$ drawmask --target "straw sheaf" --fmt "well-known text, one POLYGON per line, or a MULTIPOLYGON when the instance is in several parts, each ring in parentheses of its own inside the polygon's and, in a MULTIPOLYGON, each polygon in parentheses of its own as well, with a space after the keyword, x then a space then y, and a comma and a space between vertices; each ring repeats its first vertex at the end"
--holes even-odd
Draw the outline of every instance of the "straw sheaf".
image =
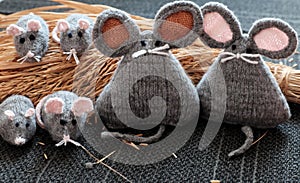
MULTIPOLYGON (((2 101, 7 97, 14 94, 19 94, 29 96, 35 104, 43 97, 55 91, 64 90, 72 91, 93 98, 99 95, 103 88, 110 80, 120 58, 109 58, 104 56, 92 46, 80 59, 81 63, 77 66, 74 60, 66 61, 67 56, 62 54, 59 45, 50 38, 49 49, 40 63, 25 63, 21 64, 15 61, 19 58, 16 53, 13 43, 12 37, 7 35, 3 30, 0 34, 0 86, 1 90, 0 95, 0 101, 2 101)), ((95 20, 98 14, 102 11, 111 7, 100 5, 90 5, 78 2, 58 0, 53 0, 62 4, 60 5, 43 7, 22 11, 9 15, 0 15, 0 28, 5 28, 11 24, 16 22, 21 16, 32 12, 40 16, 46 20, 49 26, 49 30, 52 31, 58 19, 63 19, 73 13, 83 13, 95 20), (62 13, 56 13, 50 12, 48 10, 61 9, 64 8, 73 9, 62 13)), ((184 68, 192 80, 196 85, 207 70, 221 50, 211 49, 203 45, 198 39, 190 47, 173 50, 173 53, 181 63, 184 68)), ((275 64, 267 62, 268 65, 282 88, 284 93, 289 101, 300 103, 300 80, 300 71, 291 68, 283 65, 275 64)), ((137 16, 130 15, 135 20, 142 30, 152 29, 153 20, 137 16)))

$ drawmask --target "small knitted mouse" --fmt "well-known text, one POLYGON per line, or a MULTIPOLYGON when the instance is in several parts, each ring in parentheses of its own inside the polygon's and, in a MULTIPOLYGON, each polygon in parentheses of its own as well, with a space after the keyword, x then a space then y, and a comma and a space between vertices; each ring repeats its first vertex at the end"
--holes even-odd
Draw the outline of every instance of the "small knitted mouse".
POLYGON ((96 102, 96 109, 108 130, 116 132, 109 133, 105 133, 121 139, 139 143, 151 143, 159 140, 164 132, 167 125, 175 126, 179 123, 188 123, 193 120, 197 122, 198 116, 195 110, 199 109, 199 101, 196 89, 179 62, 169 50, 172 48, 189 46, 198 36, 197 32, 200 28, 202 19, 199 7, 194 3, 187 1, 179 1, 167 4, 160 9, 156 16, 153 31, 145 31, 141 32, 135 22, 131 19, 127 13, 117 10, 107 10, 102 12, 97 18, 93 32, 93 37, 96 48, 100 50, 103 54, 112 57, 123 56, 113 77, 101 93, 96 102), (146 130, 151 129, 156 132, 148 136, 141 137, 129 134, 132 129, 139 130, 146 130), (123 129, 129 129, 129 133, 118 133, 123 129))
POLYGON ((16 145, 22 145, 29 141, 34 135, 36 131, 36 126, 35 111, 34 106, 29 98, 19 95, 14 95, 9 97, 2 102, 0 106, 0 113, 1 111, 0 120, 0 136, 5 140, 11 144, 16 145))
POLYGON ((40 127, 48 131, 51 136, 53 140, 59 142, 56 146, 59 146, 68 142, 79 145, 75 140, 80 136, 80 129, 83 128, 86 121, 87 113, 93 110, 93 105, 92 101, 88 98, 84 97, 79 97, 74 93, 67 91, 59 91, 45 97, 40 101, 36 107, 37 122, 40 127))
POLYGON ((88 48, 92 42, 92 35, 93 23, 92 19, 85 15, 81 14, 73 14, 64 19, 62 19, 57 22, 57 24, 52 33, 52 38, 58 43, 59 43, 64 54, 68 54, 67 60, 70 60, 71 56, 73 56, 76 62, 76 64, 79 64, 79 60, 77 56, 79 55, 79 56, 83 54, 88 48), (58 32, 60 33, 60 38, 56 37, 58 32))
POLYGON ((226 107, 223 121, 227 123, 243 125, 242 130, 245 134, 247 138, 243 146, 236 150, 229 153, 229 156, 237 155, 246 151, 251 145, 253 141, 253 135, 251 127, 260 128, 273 128, 289 119, 290 115, 290 110, 287 102, 270 70, 260 55, 275 59, 285 58, 293 54, 297 47, 298 42, 296 32, 286 23, 278 19, 262 19, 254 23, 248 34, 243 34, 238 20, 230 10, 222 4, 213 2, 205 4, 202 8, 203 18, 203 28, 200 37, 207 45, 213 48, 223 48, 224 50, 218 57, 199 83, 197 87, 200 98, 202 113, 204 117, 209 118, 212 109, 221 111, 220 106, 211 106, 212 100, 224 101, 226 107), (211 87, 214 87, 215 91, 222 91, 226 95, 218 95, 213 98, 211 87), (226 84, 215 83, 220 80, 220 75, 224 80, 226 84))
POLYGON ((21 58, 16 61, 23 63, 25 61, 33 62, 35 61, 39 62, 46 52, 48 48, 49 32, 48 27, 45 21, 40 17, 31 13, 29 15, 25 15, 20 18, 16 24, 11 24, 6 30, 8 34, 14 36, 14 42, 16 50, 21 58))

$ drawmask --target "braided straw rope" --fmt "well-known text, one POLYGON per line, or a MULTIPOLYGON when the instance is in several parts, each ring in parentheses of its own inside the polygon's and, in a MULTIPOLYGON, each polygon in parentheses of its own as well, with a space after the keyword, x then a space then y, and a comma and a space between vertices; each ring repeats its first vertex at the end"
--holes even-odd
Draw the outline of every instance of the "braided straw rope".
MULTIPOLYGON (((19 94, 29 96, 35 104, 43 97, 55 91, 64 90, 73 91, 92 98, 99 95, 103 88, 109 81, 117 65, 119 58, 108 58, 104 56, 92 46, 80 59, 81 63, 77 66, 74 60, 66 61, 67 56, 62 53, 58 44, 53 41, 50 36, 49 49, 40 63, 25 63, 21 64, 16 62, 18 58, 13 43, 12 37, 8 36, 5 31, 0 31, 0 38, 0 101, 13 94, 19 94)), ((16 23, 20 16, 33 12, 46 20, 49 26, 50 31, 52 31, 58 19, 63 19, 73 13, 79 13, 86 14, 94 20, 100 12, 111 7, 100 5, 90 5, 82 3, 62 0, 53 0, 62 4, 60 5, 43 7, 22 11, 9 15, 0 15, 0 28, 4 29, 12 23, 16 23), (61 13, 54 13, 48 11, 62 8, 70 8, 72 10, 61 13)), ((216 49, 211 49, 203 45, 198 39, 190 47, 174 50, 172 51, 196 85, 212 63, 214 59, 221 51, 216 49)), ((300 71, 294 70, 290 67, 268 62, 268 65, 279 83, 284 93, 289 101, 300 103, 300 71)), ((153 20, 137 16, 132 16, 143 31, 152 28, 153 20)))

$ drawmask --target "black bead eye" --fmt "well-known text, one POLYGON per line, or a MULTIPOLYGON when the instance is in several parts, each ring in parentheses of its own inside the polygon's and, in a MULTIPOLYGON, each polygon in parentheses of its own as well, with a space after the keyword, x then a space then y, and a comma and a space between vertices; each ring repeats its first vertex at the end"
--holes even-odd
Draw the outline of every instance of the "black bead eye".
POLYGON ((80 38, 83 36, 83 33, 80 31, 79 30, 78 35, 80 38))
POLYGON ((142 41, 141 42, 141 46, 144 46, 142 47, 146 46, 146 42, 144 40, 142 41))
POLYGON ((161 45, 162 42, 160 41, 156 41, 155 44, 156 47, 162 46, 161 45))
POLYGON ((250 54, 253 53, 253 50, 249 48, 247 48, 246 51, 246 53, 250 54))
POLYGON ((34 35, 30 35, 29 38, 31 41, 35 40, 36 39, 34 35))
POLYGON ((75 126, 77 123, 77 122, 74 118, 71 123, 73 123, 71 124, 75 126))
POLYGON ((22 44, 25 42, 25 38, 20 38, 19 42, 22 44))
POLYGON ((18 126, 21 124, 17 123, 15 125, 16 127, 20 127, 18 126))
POLYGON ((236 49, 236 45, 232 45, 231 49, 232 47, 232 50, 234 50, 236 49))
POLYGON ((68 37, 71 38, 72 38, 72 33, 68 33, 68 37))
POLYGON ((27 129, 30 125, 29 123, 26 123, 25 127, 26 126, 27 129))
POLYGON ((64 126, 67 124, 67 121, 63 120, 60 120, 60 124, 64 126))

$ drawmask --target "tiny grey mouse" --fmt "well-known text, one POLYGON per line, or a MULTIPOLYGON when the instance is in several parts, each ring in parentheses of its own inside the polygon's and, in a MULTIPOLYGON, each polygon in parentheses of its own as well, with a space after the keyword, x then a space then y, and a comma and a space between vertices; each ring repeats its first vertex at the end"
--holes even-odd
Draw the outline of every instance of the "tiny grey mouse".
POLYGON ((24 96, 18 95, 14 95, 9 97, 1 103, 0 108, 0 134, 3 139, 11 144, 16 145, 22 145, 29 141, 34 135, 36 131, 36 122, 35 111, 34 106, 30 99, 24 96))
POLYGON ((48 26, 45 21, 39 16, 30 13, 21 17, 16 24, 9 25, 6 30, 7 34, 14 36, 14 43, 16 50, 21 58, 17 61, 23 63, 24 61, 33 62, 40 62, 42 58, 48 49, 49 33, 48 26))
POLYGON ((176 1, 165 5, 158 12, 155 18, 153 30, 148 30, 141 32, 137 24, 130 18, 128 14, 122 11, 109 9, 102 12, 97 18, 93 32, 93 38, 95 46, 102 54, 112 57, 116 57, 123 56, 112 78, 97 99, 95 108, 104 124, 110 132, 103 132, 102 137, 110 136, 136 143, 153 143, 159 141, 165 132, 166 127, 173 128, 181 124, 192 124, 198 121, 199 98, 196 89, 188 76, 185 72, 180 63, 170 51, 173 48, 184 47, 193 43, 198 37, 197 33, 201 27, 201 11, 197 5, 188 1, 176 1), (140 137, 133 134, 135 130, 140 130, 138 133, 146 134, 152 131, 152 134, 140 137), (130 133, 124 133, 124 129, 130 133))
POLYGON ((79 97, 74 93, 67 91, 59 91, 45 97, 40 101, 36 107, 37 122, 40 127, 48 131, 51 136, 53 140, 59 142, 57 146, 70 142, 76 145, 78 144, 74 141, 80 136, 80 129, 83 128, 85 123, 88 112, 93 111, 93 103, 90 98, 83 97, 79 97))
POLYGON ((64 19, 58 20, 57 24, 52 33, 52 38, 58 43, 59 43, 64 54, 69 54, 69 58, 68 56, 67 59, 68 61, 71 57, 73 55, 77 64, 79 64, 79 60, 77 56, 78 55, 80 55, 86 51, 92 42, 92 38, 93 20, 87 16, 82 14, 73 14, 64 19), (60 33, 60 38, 58 38, 57 33, 60 33))

